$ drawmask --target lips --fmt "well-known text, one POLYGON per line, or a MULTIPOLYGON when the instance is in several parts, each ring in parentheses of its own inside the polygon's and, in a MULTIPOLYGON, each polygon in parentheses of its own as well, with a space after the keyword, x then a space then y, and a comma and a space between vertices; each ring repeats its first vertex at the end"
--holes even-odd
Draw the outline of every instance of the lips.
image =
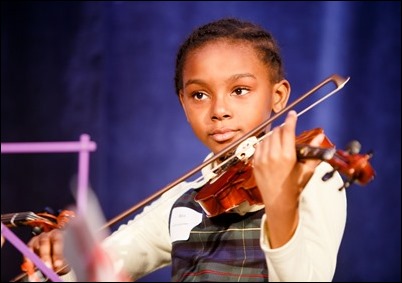
POLYGON ((220 143, 225 142, 232 139, 236 135, 236 131, 229 129, 217 129, 219 130, 214 130, 210 135, 212 139, 216 142, 220 143))

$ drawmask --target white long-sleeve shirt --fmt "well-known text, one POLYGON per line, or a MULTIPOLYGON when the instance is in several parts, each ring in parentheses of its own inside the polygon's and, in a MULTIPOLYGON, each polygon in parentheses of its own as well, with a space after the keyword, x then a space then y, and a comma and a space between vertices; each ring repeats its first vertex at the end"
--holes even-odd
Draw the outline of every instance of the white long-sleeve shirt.
MULTIPOLYGON (((261 226, 260 245, 265 254, 269 273, 269 281, 274 282, 331 281, 334 275, 339 249, 343 235, 346 222, 346 195, 345 190, 339 190, 343 184, 343 180, 337 172, 332 178, 324 182, 321 178, 324 174, 334 169, 327 163, 321 162, 301 194, 299 209, 299 222, 293 237, 284 245, 278 248, 272 249, 269 244, 268 236, 265 231, 266 215, 262 218, 261 226)), ((184 182, 172 188, 138 214, 126 224, 122 225, 103 241, 102 245, 111 255, 116 271, 122 270, 134 280, 142 277, 158 269, 171 264, 172 237, 169 233, 169 217, 171 209, 176 200, 187 190, 199 187, 203 185, 190 182, 184 182)), ((68 281, 68 276, 64 276, 63 280, 68 281)))

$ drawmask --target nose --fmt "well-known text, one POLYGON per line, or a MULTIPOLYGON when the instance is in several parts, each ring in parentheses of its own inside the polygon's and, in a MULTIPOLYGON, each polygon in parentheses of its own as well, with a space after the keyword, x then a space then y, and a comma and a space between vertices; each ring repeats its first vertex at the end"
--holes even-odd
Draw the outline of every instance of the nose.
POLYGON ((213 101, 211 108, 211 119, 214 120, 220 121, 226 119, 232 118, 232 114, 230 109, 230 105, 227 97, 225 96, 216 96, 213 101))

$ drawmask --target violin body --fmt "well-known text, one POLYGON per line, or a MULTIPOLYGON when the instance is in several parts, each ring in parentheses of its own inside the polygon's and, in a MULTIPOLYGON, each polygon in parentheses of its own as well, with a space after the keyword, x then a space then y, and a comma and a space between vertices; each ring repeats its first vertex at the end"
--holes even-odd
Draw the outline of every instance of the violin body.
POLYGON ((199 191, 195 197, 195 199, 203 208, 208 213, 208 217, 212 217, 228 211, 233 208, 246 201, 251 205, 258 204, 262 204, 262 197, 256 185, 252 170, 251 162, 238 162, 215 181, 207 184, 199 191))

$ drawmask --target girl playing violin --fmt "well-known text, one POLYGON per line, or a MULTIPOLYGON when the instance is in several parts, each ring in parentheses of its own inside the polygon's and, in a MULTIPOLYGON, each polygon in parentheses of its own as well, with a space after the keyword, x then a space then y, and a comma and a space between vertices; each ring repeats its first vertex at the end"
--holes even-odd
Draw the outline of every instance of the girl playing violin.
MULTIPOLYGON (((172 267, 172 281, 331 281, 335 272, 338 252, 346 223, 346 190, 338 190, 344 183, 337 172, 327 181, 322 181, 322 176, 333 168, 327 163, 316 160, 298 161, 296 154, 296 113, 290 110, 282 127, 274 127, 269 135, 257 144, 251 160, 255 182, 262 199, 261 203, 242 203, 217 215, 210 216, 195 198, 198 192, 205 186, 205 182, 186 181, 172 188, 104 240, 102 245, 109 253, 118 271, 122 270, 135 280, 167 265, 172 267)), ((185 113, 187 120, 195 134, 211 152, 209 158, 240 138, 286 106, 291 88, 285 77, 282 60, 278 46, 271 34, 258 25, 236 19, 224 18, 197 28, 184 42, 177 53, 175 76, 176 93, 185 113)), ((63 265, 63 234, 58 228, 32 238, 29 245, 45 262, 56 270, 63 265)), ((319 146, 325 135, 319 134, 311 141, 310 145, 319 146)), ((223 160, 218 160, 206 167, 212 167, 223 160)), ((207 175, 209 168, 203 168, 202 172, 207 175)))

